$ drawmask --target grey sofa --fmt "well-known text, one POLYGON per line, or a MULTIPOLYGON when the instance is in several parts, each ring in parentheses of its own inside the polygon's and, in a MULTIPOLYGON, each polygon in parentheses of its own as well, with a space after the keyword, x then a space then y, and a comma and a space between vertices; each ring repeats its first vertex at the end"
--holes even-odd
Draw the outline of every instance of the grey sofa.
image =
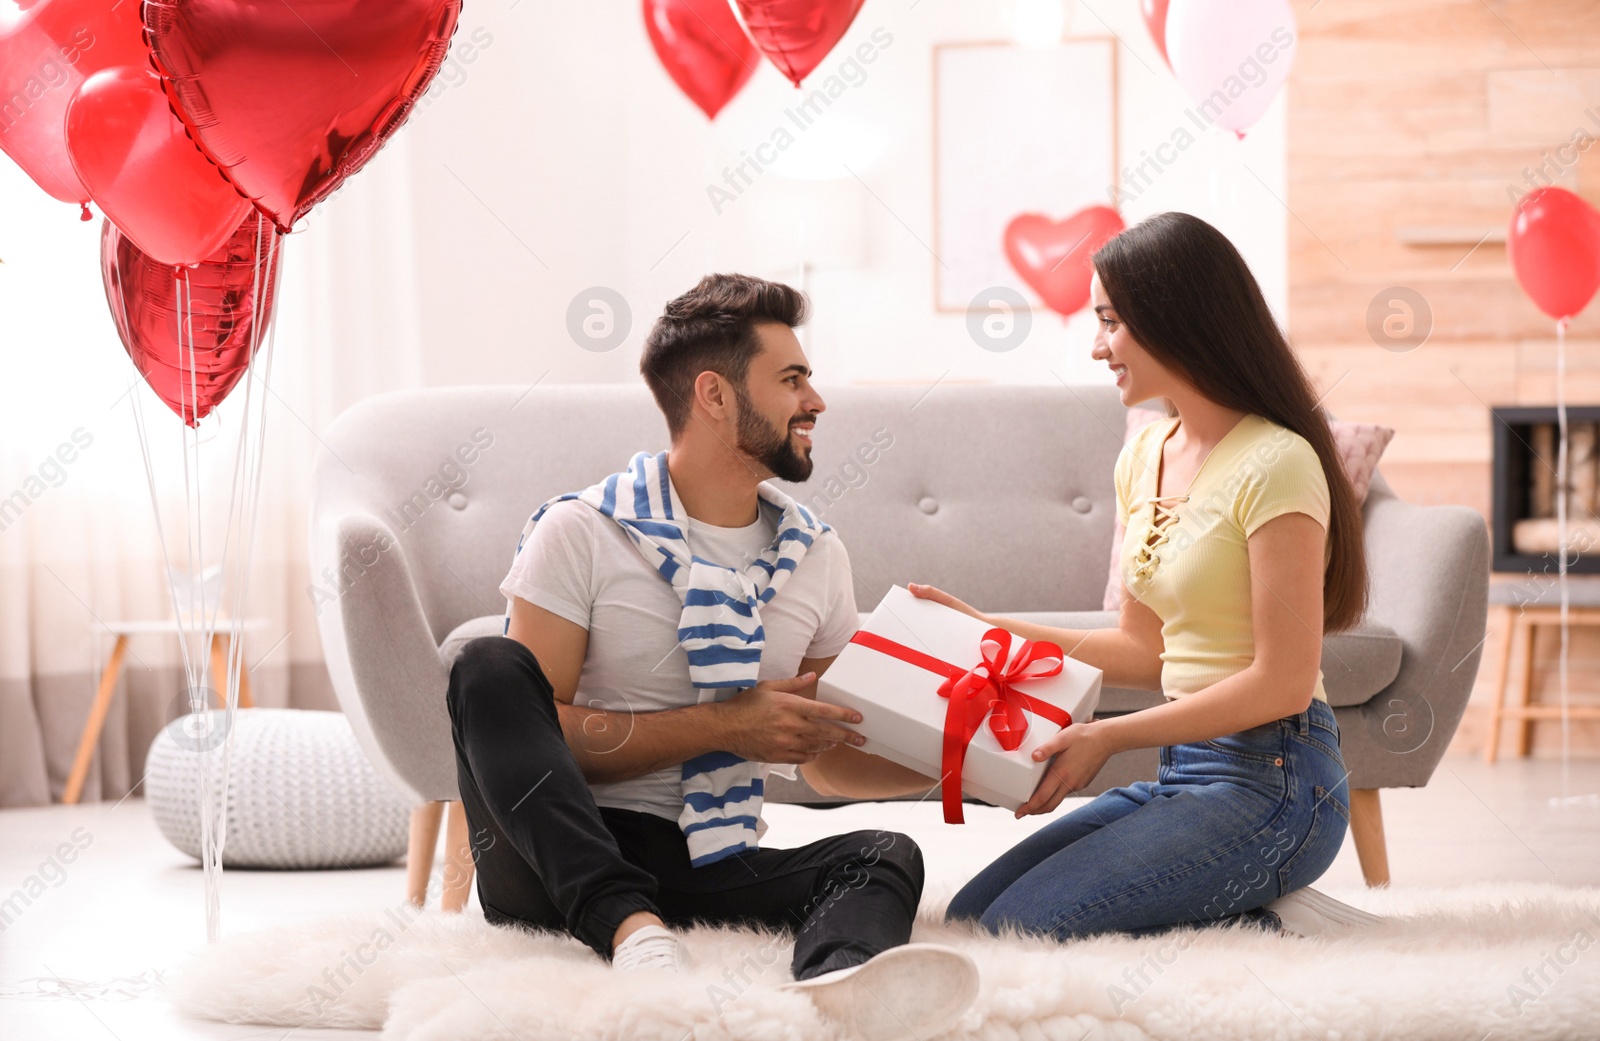
MULTIPOLYGON (((642 385, 459 386, 388 394, 351 407, 327 432, 317 468, 310 530, 312 582, 322 589, 317 617, 333 686, 360 739, 378 767, 421 802, 456 800, 455 769, 443 696, 453 649, 472 636, 499 632, 504 600, 497 592, 528 514, 542 501, 623 467, 633 451, 666 447, 665 425, 642 385)), ((867 613, 891 584, 918 581, 940 586, 984 609, 1075 627, 1113 626, 1114 614, 1100 610, 1114 529, 1113 463, 1123 443, 1125 410, 1110 387, 934 387, 825 389, 811 481, 789 489, 839 531, 850 551, 859 609, 867 613)), ((1352 829, 1369 883, 1388 880, 1377 788, 1427 784, 1461 718, 1476 674, 1486 625, 1489 544, 1482 518, 1468 507, 1411 505, 1396 498, 1379 473, 1364 508, 1372 587, 1369 615, 1359 628, 1324 641, 1324 684, 1339 721, 1352 794, 1352 829)), ((1157 749, 1115 756, 1086 794, 1156 775, 1157 749)), ((1158 693, 1107 688, 1100 715, 1137 711, 1161 701, 1158 693)), ((799 780, 772 788, 774 800, 825 802, 799 780)))

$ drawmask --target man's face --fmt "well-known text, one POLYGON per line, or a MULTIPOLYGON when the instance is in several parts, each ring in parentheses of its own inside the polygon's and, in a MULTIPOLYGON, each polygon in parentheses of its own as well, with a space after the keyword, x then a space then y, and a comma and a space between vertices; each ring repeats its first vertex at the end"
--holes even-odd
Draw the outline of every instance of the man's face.
POLYGON ((809 382, 811 371, 793 329, 778 323, 763 323, 755 327, 763 349, 751 360, 744 388, 735 387, 737 416, 736 446, 774 476, 785 481, 804 482, 812 474, 812 433, 816 416, 826 409, 825 403, 809 382))

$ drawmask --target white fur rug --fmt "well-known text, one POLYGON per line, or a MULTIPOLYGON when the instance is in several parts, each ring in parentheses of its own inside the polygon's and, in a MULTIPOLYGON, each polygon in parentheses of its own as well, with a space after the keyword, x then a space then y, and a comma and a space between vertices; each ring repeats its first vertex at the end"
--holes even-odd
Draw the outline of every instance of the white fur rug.
MULTIPOLYGON (((1187 929, 1157 938, 1100 937, 1064 945, 1032 938, 993 938, 942 925, 935 900, 927 902, 913 939, 949 943, 971 952, 984 972, 979 1000, 948 1038, 1084 1041, 1316 1039, 1562 1039, 1600 1034, 1600 889, 1485 885, 1460 889, 1326 890, 1331 895, 1392 918, 1378 928, 1315 940, 1236 929, 1187 929)), ((478 915, 414 911, 403 905, 227 939, 184 968, 168 993, 182 1010, 212 1019, 275 1025, 382 1029, 385 1041, 539 1041, 579 1037, 620 1041, 808 1041, 838 1036, 803 997, 774 990, 789 979, 787 939, 750 930, 701 928, 686 935, 692 967, 686 976, 615 972, 571 939, 491 927, 478 915)))

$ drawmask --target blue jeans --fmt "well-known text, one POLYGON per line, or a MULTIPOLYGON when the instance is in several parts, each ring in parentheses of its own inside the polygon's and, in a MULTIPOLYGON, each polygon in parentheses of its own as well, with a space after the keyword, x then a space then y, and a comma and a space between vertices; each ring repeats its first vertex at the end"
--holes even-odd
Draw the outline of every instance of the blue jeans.
POLYGON ((1011 928, 1064 940, 1104 932, 1156 934, 1181 925, 1246 922, 1276 931, 1279 920, 1263 905, 1320 877, 1336 856, 1348 828, 1349 804, 1337 724, 1330 706, 1316 699, 1307 711, 1217 739, 1162 747, 1158 782, 1143 781, 1107 791, 1013 847, 973 878, 950 902, 947 920, 975 920, 992 933, 1011 928))

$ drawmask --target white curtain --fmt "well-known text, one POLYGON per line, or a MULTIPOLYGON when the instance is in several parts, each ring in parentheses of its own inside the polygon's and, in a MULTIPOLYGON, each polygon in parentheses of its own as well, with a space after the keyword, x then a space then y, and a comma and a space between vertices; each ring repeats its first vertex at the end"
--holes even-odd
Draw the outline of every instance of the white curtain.
MULTIPOLYGON (((112 640, 106 627, 122 620, 168 620, 173 612, 130 395, 141 395, 165 537, 175 565, 182 566, 186 536, 181 423, 144 385, 120 344, 106 305, 99 268, 99 221, 80 223, 72 207, 54 202, 0 156, 0 806, 37 805, 60 799, 112 640)), ((373 162, 280 242, 282 268, 265 413, 265 444, 253 566, 243 615, 262 623, 244 639, 243 658, 258 705, 334 709, 308 593, 306 536, 309 478, 324 432, 341 410, 362 397, 422 382, 408 133, 403 130, 373 162)), ((184 706, 186 687, 177 638, 144 634, 133 638, 82 800, 118 800, 138 787, 149 742, 184 706)), ((200 429, 225 432, 201 449, 207 471, 196 475, 209 504, 225 506, 233 463, 225 431, 240 427, 243 384, 200 429)), ((217 563, 219 545, 206 545, 202 563, 217 563)))

